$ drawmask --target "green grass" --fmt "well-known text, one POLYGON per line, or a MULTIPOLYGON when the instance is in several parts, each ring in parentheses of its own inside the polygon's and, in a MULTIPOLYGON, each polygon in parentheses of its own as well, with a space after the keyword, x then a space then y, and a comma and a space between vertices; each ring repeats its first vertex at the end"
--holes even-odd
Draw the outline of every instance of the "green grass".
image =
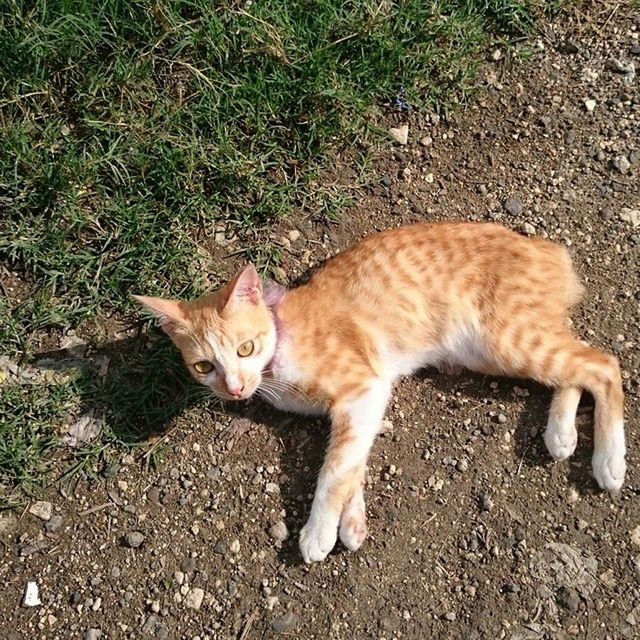
MULTIPOLYGON (((486 43, 530 30, 542 0, 406 0, 402 1, 276 0, 212 2, 203 0, 5 0, 0 11, 0 228, 1 278, 7 291, 0 298, 0 344, 13 359, 32 358, 43 334, 131 309, 130 292, 192 296, 202 290, 202 272, 216 270, 201 239, 219 223, 235 226, 240 233, 269 224, 303 207, 334 216, 340 204, 316 180, 330 149, 371 136, 371 114, 384 108, 403 86, 413 106, 440 110, 465 99, 486 43), (9 271, 17 273, 20 285, 8 291, 9 271)), ((69 399, 95 406, 95 374, 73 390, 49 386, 38 391, 3 387, 0 401, 13 429, 0 457, 0 474, 10 486, 37 477, 55 441, 51 424, 76 411, 69 399)), ((134 427, 164 421, 161 383, 148 374, 158 368, 144 356, 121 359, 105 384, 142 369, 134 392, 116 391, 129 417, 118 416, 116 406, 102 407, 108 420, 104 437, 129 443, 134 427), (136 396, 145 399, 135 410, 136 396)), ((278 256, 262 246, 248 246, 249 254, 266 269, 275 265, 278 256)))

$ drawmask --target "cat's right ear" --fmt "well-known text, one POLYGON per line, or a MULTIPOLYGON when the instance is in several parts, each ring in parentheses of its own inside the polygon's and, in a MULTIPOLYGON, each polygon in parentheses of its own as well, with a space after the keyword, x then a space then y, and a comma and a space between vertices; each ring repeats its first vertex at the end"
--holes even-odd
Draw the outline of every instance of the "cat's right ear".
POLYGON ((188 321, 184 311, 184 303, 179 301, 145 296, 133 295, 132 297, 156 316, 162 329, 168 336, 173 337, 179 330, 187 325, 188 321))

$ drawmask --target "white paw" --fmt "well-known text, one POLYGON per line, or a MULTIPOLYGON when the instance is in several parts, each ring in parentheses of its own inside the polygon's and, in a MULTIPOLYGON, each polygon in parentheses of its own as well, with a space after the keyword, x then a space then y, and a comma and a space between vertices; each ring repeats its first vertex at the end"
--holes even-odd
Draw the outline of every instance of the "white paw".
POLYGON ((595 452, 592 459, 592 464, 593 474, 600 488, 611 493, 615 493, 619 492, 623 484, 626 470, 625 453, 624 445, 621 447, 608 447, 603 450, 595 452))
POLYGON ((339 535, 340 539, 347 549, 353 551, 357 551, 362 545, 367 535, 366 516, 364 499, 361 491, 354 495, 351 499, 345 506, 340 520, 339 535))
POLYGON ((548 450, 552 457, 558 461, 563 460, 572 455, 575 450, 577 443, 577 431, 574 424, 567 425, 550 420, 544 433, 544 440, 548 450))
POLYGON ((323 520, 312 520, 311 517, 301 531, 299 543, 301 552, 304 560, 307 564, 324 560, 328 554, 334 547, 337 539, 337 523, 331 522, 332 518, 328 518, 323 520))

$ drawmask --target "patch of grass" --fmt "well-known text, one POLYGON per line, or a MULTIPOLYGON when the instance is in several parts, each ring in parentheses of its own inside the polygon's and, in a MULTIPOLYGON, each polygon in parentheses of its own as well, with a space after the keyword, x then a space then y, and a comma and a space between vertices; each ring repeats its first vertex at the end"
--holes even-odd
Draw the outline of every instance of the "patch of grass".
MULTIPOLYGON (((367 137, 371 111, 383 107, 404 87, 412 106, 438 109, 465 98, 487 40, 529 30, 542 0, 425 0, 381 1, 306 0, 257 2, 186 0, 5 0, 0 11, 0 161, 0 258, 4 265, 3 282, 14 270, 22 285, 0 297, 0 342, 15 358, 30 356, 40 333, 130 307, 129 292, 191 296, 199 292, 210 260, 198 238, 200 231, 221 223, 245 230, 269 224, 312 201, 330 218, 341 204, 327 191, 318 192, 314 178, 328 148, 367 137)), ((27 415, 35 399, 3 390, 4 414, 27 415)), ((29 436, 31 426, 15 428, 45 456, 53 437, 29 436)), ((251 249, 264 268, 278 263, 273 249, 251 249)), ((0 460, 0 472, 13 483, 22 481, 8 457, 0 460)), ((57 416, 61 405, 52 399, 50 411, 57 416)), ((89 385, 84 392, 88 402, 93 397, 89 385)), ((41 400, 57 393, 49 388, 41 400)))

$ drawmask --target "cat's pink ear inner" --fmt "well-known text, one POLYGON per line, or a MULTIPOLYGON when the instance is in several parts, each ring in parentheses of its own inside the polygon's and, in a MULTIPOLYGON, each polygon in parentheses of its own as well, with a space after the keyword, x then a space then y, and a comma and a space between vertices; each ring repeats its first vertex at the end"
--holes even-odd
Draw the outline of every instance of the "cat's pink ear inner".
POLYGON ((258 304, 262 298, 263 289, 261 280, 254 265, 249 263, 236 277, 232 282, 230 288, 228 295, 228 301, 236 300, 249 302, 253 304, 258 304))
POLYGON ((155 315, 159 322, 160 326, 166 334, 171 337, 175 335, 179 329, 187 324, 187 319, 184 313, 183 304, 179 301, 145 296, 133 295, 136 300, 155 315))

